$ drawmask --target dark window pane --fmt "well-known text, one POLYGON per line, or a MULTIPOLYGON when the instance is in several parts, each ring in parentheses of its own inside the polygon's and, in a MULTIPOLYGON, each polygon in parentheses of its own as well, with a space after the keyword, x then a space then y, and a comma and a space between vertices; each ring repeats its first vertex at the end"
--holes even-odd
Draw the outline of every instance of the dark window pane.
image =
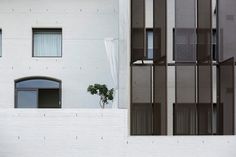
POLYGON ((23 91, 18 90, 20 91, 17 91, 17 108, 36 108, 38 107, 37 103, 38 105, 37 100, 37 91, 33 90, 23 91))
POLYGON ((154 66, 154 77, 153 81, 154 91, 154 114, 154 134, 162 135, 166 135, 167 133, 167 69, 166 64, 160 64, 154 66))
POLYGON ((212 64, 210 63, 199 63, 197 67, 198 67, 198 81, 197 85, 198 97, 198 103, 212 103, 212 64))
POLYGON ((153 101, 151 100, 152 94, 152 66, 148 66, 132 65, 132 99, 132 103, 150 103, 153 101))
POLYGON ((212 0, 197 0, 198 7, 197 8, 197 39, 198 45, 197 50, 198 61, 211 60, 211 51, 212 25, 212 14, 213 16, 212 9, 212 0))
POLYGON ((176 62, 194 62, 196 59, 196 9, 196 0, 176 0, 175 3, 176 7, 175 8, 175 24, 174 45, 174 58, 176 62))
POLYGON ((159 61, 166 60, 166 20, 167 22, 166 17, 167 9, 166 11, 167 5, 167 4, 166 0, 154 0, 153 2, 154 8, 153 12, 154 18, 153 25, 154 41, 153 45, 154 49, 154 60, 158 62, 159 61))
POLYGON ((38 92, 38 104, 39 108, 60 108, 60 98, 59 89, 39 89, 38 92))
POLYGON ((176 103, 195 103, 196 101, 196 75, 195 73, 196 69, 195 65, 189 65, 191 64, 185 65, 178 64, 177 66, 176 64, 176 80, 175 85, 176 83, 176 103))
POLYGON ((196 104, 174 104, 174 135, 196 135, 196 104))
POLYGON ((212 119, 213 117, 212 112, 213 108, 212 103, 198 103, 197 106, 198 125, 198 135, 211 135, 212 133, 212 119))
POLYGON ((143 135, 152 134, 152 65, 148 66, 148 65, 144 66, 138 65, 132 65, 131 87, 131 91, 132 95, 131 100, 132 104, 131 105, 131 134, 134 135, 143 135))
POLYGON ((196 59, 196 31, 195 29, 183 28, 176 28, 174 32, 175 32, 174 41, 174 55, 175 61, 180 62, 194 62, 196 59))
POLYGON ((153 57, 154 61, 153 76, 153 134, 158 135, 166 135, 167 133, 167 69, 166 65, 167 59, 167 46, 166 48, 167 42, 167 30, 167 1, 165 0, 153 0, 153 57))
POLYGON ((222 104, 222 120, 219 121, 222 122, 221 128, 222 126, 222 132, 220 132, 224 135, 234 135, 234 118, 235 120, 234 111, 234 87, 234 59, 232 58, 220 63, 219 73, 220 77, 219 79, 220 83, 220 101, 218 104, 218 105, 222 104))
POLYGON ((131 21, 132 19, 131 26, 131 62, 135 62, 135 61, 144 59, 145 49, 145 44, 144 46, 145 40, 145 1, 143 0, 132 0, 131 3, 131 21))
POLYGON ((131 134, 134 135, 152 135, 152 104, 150 103, 133 103, 131 106, 131 134))

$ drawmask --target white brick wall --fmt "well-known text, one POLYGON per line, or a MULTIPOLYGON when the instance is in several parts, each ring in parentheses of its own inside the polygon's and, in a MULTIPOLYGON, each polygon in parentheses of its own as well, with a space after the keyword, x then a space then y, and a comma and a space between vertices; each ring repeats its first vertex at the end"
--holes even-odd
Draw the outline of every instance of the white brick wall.
POLYGON ((39 109, 0 109, 0 157, 236 157, 236 136, 211 136, 194 136, 196 137, 189 136, 185 137, 177 136, 149 136, 141 137, 128 135, 129 130, 128 129, 127 115, 128 111, 125 109, 107 109, 103 110, 97 109, 63 109, 59 110, 39 109))

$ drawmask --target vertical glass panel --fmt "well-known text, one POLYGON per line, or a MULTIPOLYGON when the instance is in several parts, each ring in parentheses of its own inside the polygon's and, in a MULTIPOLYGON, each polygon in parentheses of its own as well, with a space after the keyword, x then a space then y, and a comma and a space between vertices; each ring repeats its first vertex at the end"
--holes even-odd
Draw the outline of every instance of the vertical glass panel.
POLYGON ((196 135, 196 104, 174 104, 174 135, 196 135))
POLYGON ((131 109, 131 134, 134 135, 143 135, 152 134, 152 66, 147 65, 141 66, 143 65, 132 65, 131 87, 132 93, 131 91, 132 95, 131 102, 132 100, 131 109))
POLYGON ((232 58, 220 63, 219 71, 220 91, 220 101, 218 104, 218 105, 222 104, 222 120, 220 120, 222 123, 222 130, 221 128, 223 136, 224 135, 234 135, 234 118, 235 120, 234 113, 234 89, 234 59, 232 58))
POLYGON ((149 29, 146 34, 147 34, 147 59, 153 59, 153 31, 149 31, 149 29))
POLYGON ((211 135, 212 133, 212 117, 213 119, 212 112, 212 103, 206 103, 208 104, 202 103, 198 103, 197 106, 198 123, 198 135, 211 135))
POLYGON ((175 23, 174 44, 174 55, 175 61, 180 62, 194 62, 196 59, 196 12, 196 0, 175 0, 175 23))
POLYGON ((232 57, 235 57, 236 59, 236 52, 235 54, 236 46, 236 34, 235 36, 236 28, 236 1, 234 0, 218 0, 218 32, 219 36, 218 40, 219 46, 219 51, 218 51, 220 56, 219 57, 220 61, 223 61, 232 57))
POLYGON ((132 81, 131 79, 132 85, 132 103, 150 103, 153 101, 151 100, 152 94, 152 66, 147 65, 141 66, 143 65, 132 65, 132 81))
POLYGON ((174 41, 175 39, 174 46, 174 55, 175 61, 180 62, 194 62, 196 59, 196 43, 195 45, 196 39, 196 33, 195 29, 181 28, 176 28, 175 30, 175 34, 174 41))
POLYGON ((34 41, 33 45, 34 49, 34 56, 37 57, 44 56, 48 57, 52 57, 61 56, 61 51, 62 47, 61 42, 62 44, 62 36, 61 31, 57 31, 51 30, 46 31, 40 30, 41 31, 34 30, 34 41))
POLYGON ((189 65, 191 64, 185 65, 177 64, 176 67, 176 103, 195 103, 196 101, 196 85, 195 72, 196 70, 195 65, 189 65))
POLYGON ((145 0, 132 0, 131 3, 131 22, 132 20, 131 27, 131 62, 134 62, 138 60, 142 60, 144 58, 145 54, 145 15, 145 0))
POLYGON ((209 63, 199 63, 198 66, 198 85, 197 83, 198 91, 198 103, 212 103, 212 65, 209 63))
POLYGON ((37 100, 37 91, 35 90, 19 91, 21 90, 17 91, 17 108, 36 108, 38 107, 37 103, 38 105, 37 100))
POLYGON ((197 26, 198 26, 197 31, 197 42, 198 40, 197 49, 197 56, 198 61, 209 60, 211 60, 211 42, 212 34, 211 36, 212 30, 212 0, 198 0, 197 3, 198 4, 197 11, 198 15, 197 26))
POLYGON ((154 8, 153 12, 154 16, 153 26, 154 40, 154 59, 155 61, 166 60, 166 9, 167 5, 166 0, 154 0, 153 2, 154 8))
POLYGON ((162 135, 166 135, 167 133, 167 68, 165 64, 161 64, 159 65, 155 65, 154 68, 154 77, 153 81, 154 91, 154 114, 155 112, 153 119, 154 117, 154 134, 162 135))
POLYGON ((152 104, 144 103, 135 103, 131 105, 131 134, 134 135, 152 135, 152 104))
POLYGON ((153 78, 153 92, 154 90, 153 97, 153 133, 157 135, 167 135, 167 69, 166 64, 167 54, 166 43, 167 37, 166 39, 167 17, 167 1, 165 0, 153 0, 153 19, 154 17, 153 26, 153 57, 154 61, 153 78))

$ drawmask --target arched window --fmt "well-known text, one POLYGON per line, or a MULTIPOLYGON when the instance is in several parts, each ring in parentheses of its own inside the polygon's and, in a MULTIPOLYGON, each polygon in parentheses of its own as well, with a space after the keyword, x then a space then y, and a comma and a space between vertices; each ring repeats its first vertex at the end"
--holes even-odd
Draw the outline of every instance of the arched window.
POLYGON ((15 81, 15 108, 61 108, 61 81, 55 79, 43 77, 33 77, 35 78, 30 77, 32 78, 28 78, 20 79, 15 81))

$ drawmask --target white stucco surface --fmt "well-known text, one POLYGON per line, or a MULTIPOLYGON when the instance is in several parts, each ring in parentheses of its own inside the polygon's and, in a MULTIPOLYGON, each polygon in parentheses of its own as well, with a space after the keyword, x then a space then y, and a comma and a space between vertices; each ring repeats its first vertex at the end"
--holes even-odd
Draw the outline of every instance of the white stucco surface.
POLYGON ((109 109, 105 110, 95 109, 70 109, 52 110, 12 109, 0 109, 0 157, 50 157, 54 156, 61 157, 138 157, 210 157, 236 157, 236 136, 182 136, 145 136, 141 137, 128 135, 129 131, 127 123, 127 109, 109 109))

